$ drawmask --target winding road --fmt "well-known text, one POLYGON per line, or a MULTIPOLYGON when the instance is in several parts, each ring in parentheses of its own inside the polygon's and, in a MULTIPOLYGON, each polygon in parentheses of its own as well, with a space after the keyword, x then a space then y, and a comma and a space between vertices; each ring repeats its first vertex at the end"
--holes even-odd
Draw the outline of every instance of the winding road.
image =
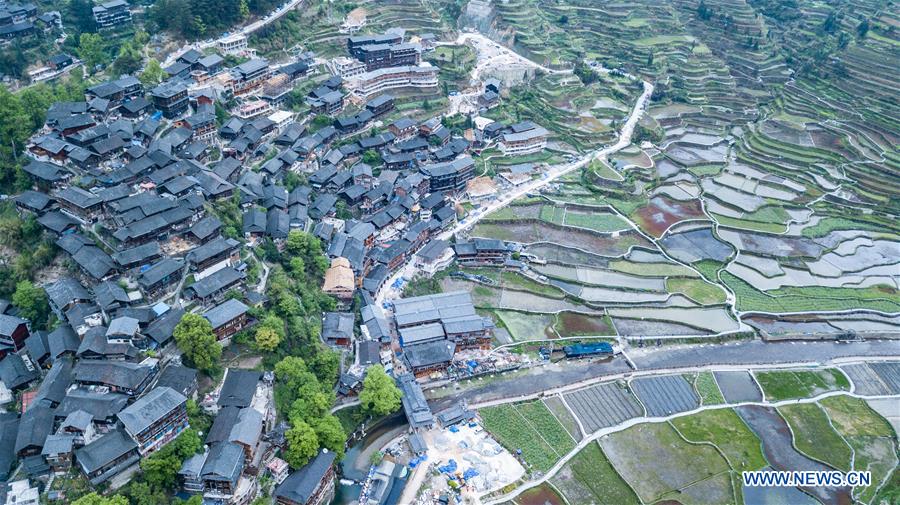
MULTIPOLYGON (((246 25, 234 32, 229 32, 228 36, 241 35, 248 36, 263 27, 279 19, 287 13, 303 3, 304 0, 288 0, 285 4, 272 12, 265 17, 259 19, 246 25)), ((219 38, 214 38, 185 45, 170 54, 162 64, 164 68, 174 63, 178 57, 186 51, 192 48, 202 52, 205 49, 215 46, 219 38)))
MULTIPOLYGON (((629 146, 635 127, 643 114, 654 87, 650 82, 644 81, 642 93, 635 103, 628 118, 620 130, 618 140, 615 144, 587 153, 577 160, 566 164, 552 166, 541 178, 518 187, 504 194, 447 230, 432 239, 447 240, 453 236, 472 227, 487 215, 509 205, 512 201, 538 190, 572 171, 583 168, 595 159, 604 158, 629 146)), ((410 257, 405 264, 394 273, 377 293, 375 298, 378 305, 382 305, 385 300, 400 297, 400 292, 392 287, 395 281, 401 277, 412 278, 416 272, 414 257, 410 257)), ((495 50, 504 58, 532 66, 544 71, 555 72, 566 72, 552 70, 525 58, 498 44, 495 50)), ((456 40, 463 42, 470 41, 481 46, 486 43, 495 44, 481 34, 464 33, 456 40)), ((473 75, 477 73, 482 64, 480 62, 473 70, 473 75)), ((491 56, 496 59, 501 56, 491 56)))

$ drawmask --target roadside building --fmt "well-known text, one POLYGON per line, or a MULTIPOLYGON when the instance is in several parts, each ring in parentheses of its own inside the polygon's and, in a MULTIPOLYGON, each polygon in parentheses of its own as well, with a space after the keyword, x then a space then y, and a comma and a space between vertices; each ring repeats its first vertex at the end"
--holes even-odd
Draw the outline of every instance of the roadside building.
POLYGON ((328 344, 333 346, 346 347, 351 346, 354 335, 354 331, 355 317, 353 313, 345 312, 327 312, 323 314, 321 335, 323 340, 328 344))
POLYGON ((536 153, 541 151, 546 147, 547 139, 549 132, 545 129, 537 125, 530 121, 523 121, 523 122, 511 125, 505 133, 501 134, 499 146, 505 155, 510 156, 526 155, 536 153))
POLYGON ((116 429, 102 436, 89 445, 75 451, 75 458, 86 477, 95 486, 103 483, 139 462, 140 456, 137 444, 121 430, 116 429))

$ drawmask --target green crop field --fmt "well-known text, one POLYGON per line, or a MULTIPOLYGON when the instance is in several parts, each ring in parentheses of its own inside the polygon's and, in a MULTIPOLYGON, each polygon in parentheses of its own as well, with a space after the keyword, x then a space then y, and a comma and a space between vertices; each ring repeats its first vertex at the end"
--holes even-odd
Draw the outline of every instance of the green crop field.
POLYGON ((725 400, 716 382, 712 372, 704 371, 697 374, 694 380, 694 385, 701 399, 702 405, 713 405, 725 403, 725 400))
POLYGON ((544 472, 548 470, 565 454, 574 448, 575 442, 565 429, 541 401, 516 405, 502 405, 480 409, 479 414, 483 420, 485 429, 489 432, 505 447, 514 453, 520 450, 522 457, 534 470, 544 472))
POLYGON ((633 488, 645 504, 667 499, 676 499, 682 504, 719 503, 730 503, 735 499, 730 477, 730 466, 714 447, 704 444, 693 444, 685 441, 670 423, 651 423, 634 426, 624 431, 614 433, 600 440, 604 453, 617 471, 633 488))
POLYGON ((837 369, 828 369, 826 370, 809 371, 803 370, 769 371, 755 372, 755 376, 761 387, 768 401, 777 401, 789 399, 811 397, 828 391, 841 390, 849 390, 849 380, 837 369))
POLYGON ((634 492, 616 471, 605 456, 597 443, 591 443, 585 447, 554 476, 551 481, 563 494, 570 504, 579 503, 590 503, 598 505, 620 505, 639 504, 640 502, 634 492))
POLYGON ((804 403, 806 404, 788 405, 777 408, 780 414, 784 417, 791 429, 794 439, 794 443, 798 450, 813 458, 824 462, 837 469, 845 472, 851 470, 852 449, 830 425, 828 416, 820 406, 814 403, 804 403))
POLYGON ((864 400, 844 395, 823 399, 819 403, 829 417, 834 428, 847 442, 853 450, 853 469, 859 471, 871 471, 873 485, 854 489, 854 497, 865 503, 869 503, 874 497, 881 483, 889 474, 897 464, 897 442, 896 435, 888 422, 868 406, 864 400))
POLYGON ((628 224, 616 215, 598 212, 589 214, 582 211, 576 212, 569 210, 565 215, 565 225, 586 228, 601 232, 610 232, 629 228, 628 224))
POLYGON ((674 426, 687 440, 697 443, 705 442, 713 444, 720 449, 728 461, 732 469, 737 472, 763 469, 768 465, 761 448, 761 442, 732 409, 724 409, 708 410, 687 416, 676 418, 671 421, 674 426))
POLYGON ((700 279, 694 278, 670 278, 666 279, 666 287, 669 292, 674 293, 681 293, 693 300, 703 305, 716 304, 720 304, 726 302, 726 295, 724 291, 720 286, 706 282, 700 279))

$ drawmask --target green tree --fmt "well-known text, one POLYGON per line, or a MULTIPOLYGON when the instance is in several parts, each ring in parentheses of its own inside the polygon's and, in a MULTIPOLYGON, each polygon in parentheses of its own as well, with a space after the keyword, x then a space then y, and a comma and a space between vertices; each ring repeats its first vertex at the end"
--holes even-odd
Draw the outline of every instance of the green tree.
POLYGON ((289 416, 292 422, 297 421, 304 421, 310 423, 328 414, 330 408, 334 402, 334 393, 330 391, 324 392, 316 380, 308 380, 301 385, 296 391, 296 398, 292 404, 289 416))
POLYGON ((340 365, 340 354, 320 343, 317 343, 315 353, 308 362, 308 365, 321 384, 332 385, 337 382, 340 365))
POLYGON ((46 328, 47 320, 50 313, 50 309, 47 297, 44 290, 35 286, 30 280, 23 280, 16 285, 16 289, 12 299, 14 305, 19 308, 19 315, 24 318, 30 320, 34 329, 46 328))
POLYGON ((180 434, 177 438, 148 457, 141 460, 140 465, 147 483, 154 489, 168 490, 174 487, 177 482, 177 474, 185 460, 197 452, 202 448, 202 442, 196 429, 189 428, 180 434))
POLYGON ((128 487, 128 494, 131 505, 155 505, 167 502, 167 497, 165 492, 159 488, 155 488, 147 482, 137 481, 133 481, 128 487))
POLYGON ((856 29, 859 38, 864 39, 866 36, 870 28, 869 19, 863 19, 858 25, 856 29))
POLYGON ((73 27, 76 33, 91 32, 96 32, 96 25, 92 10, 94 6, 93 0, 68 0, 64 16, 65 22, 67 27, 73 27))
POLYGON ((287 443, 287 447, 284 453, 285 460, 289 465, 295 469, 299 469, 308 463, 318 453, 319 443, 316 433, 310 425, 305 422, 298 420, 285 434, 285 439, 287 443))
POLYGON ((0 86, 0 140, 0 161, 3 167, 1 174, 3 186, 8 186, 14 179, 14 172, 9 167, 14 165, 19 152, 23 149, 25 142, 31 133, 28 127, 31 122, 19 97, 10 92, 6 86, 0 86))
POLYGON ((339 420, 336 416, 330 414, 316 420, 313 424, 313 427, 320 445, 337 454, 338 459, 343 457, 345 445, 347 437, 339 420))
POLYGON ((83 496, 72 502, 72 505, 129 505, 127 498, 120 495, 115 495, 108 497, 100 496, 96 491, 83 496))
POLYGON ((116 75, 135 74, 140 68, 142 61, 141 47, 136 42, 128 41, 120 46, 117 56, 113 64, 113 70, 116 75))
POLYGON ((255 333, 255 341, 258 348, 264 351, 270 352, 275 350, 281 342, 282 338, 272 327, 260 326, 255 333))
POLYGON ((155 454, 140 461, 140 466, 143 472, 144 478, 149 485, 155 488, 168 489, 173 488, 177 481, 177 474, 181 467, 182 463, 174 453, 167 453, 165 454, 155 454))
POLYGON ((367 413, 376 416, 382 416, 394 412, 400 408, 401 393, 394 380, 385 373, 384 368, 380 365, 376 365, 368 368, 363 384, 363 388, 359 395, 359 399, 363 409, 367 413))
POLYGON ((79 57, 84 63, 89 73, 93 73, 96 66, 104 64, 108 61, 108 56, 105 52, 103 39, 99 34, 93 33, 81 33, 79 40, 79 44, 77 50, 79 57))
POLYGON ((155 86, 164 80, 166 74, 162 68, 160 62, 154 58, 148 59, 148 61, 139 77, 140 80, 144 86, 149 87, 155 86))
POLYGON ((173 335, 179 348, 196 367, 207 372, 213 369, 218 363, 222 350, 217 341, 210 322, 200 315, 187 312, 175 328, 173 335))

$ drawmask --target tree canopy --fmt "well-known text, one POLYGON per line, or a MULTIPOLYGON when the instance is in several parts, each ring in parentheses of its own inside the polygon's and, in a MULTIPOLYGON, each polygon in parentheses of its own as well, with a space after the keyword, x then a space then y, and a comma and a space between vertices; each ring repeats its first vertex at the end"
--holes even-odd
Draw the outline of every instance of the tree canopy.
POLYGON ((400 408, 401 398, 401 393, 399 389, 392 378, 387 375, 381 365, 376 365, 368 368, 359 397, 363 410, 372 415, 381 416, 394 412, 400 408))
POLYGON ((42 288, 35 286, 30 280, 23 280, 16 285, 16 289, 12 299, 14 305, 18 307, 20 316, 30 321, 33 329, 46 328, 50 309, 47 297, 45 292, 42 288))
POLYGON ((208 372, 217 366, 222 350, 218 344, 211 325, 205 318, 198 314, 186 313, 174 330, 174 337, 178 347, 197 368, 208 372))
POLYGON ((284 453, 285 460, 292 468, 297 469, 302 467, 308 463, 318 453, 319 441, 316 433, 310 425, 302 421, 297 421, 285 434, 287 447, 284 453))
POLYGON ((118 495, 107 497, 101 495, 96 492, 87 494, 72 502, 72 505, 129 505, 128 501, 124 496, 118 495))

